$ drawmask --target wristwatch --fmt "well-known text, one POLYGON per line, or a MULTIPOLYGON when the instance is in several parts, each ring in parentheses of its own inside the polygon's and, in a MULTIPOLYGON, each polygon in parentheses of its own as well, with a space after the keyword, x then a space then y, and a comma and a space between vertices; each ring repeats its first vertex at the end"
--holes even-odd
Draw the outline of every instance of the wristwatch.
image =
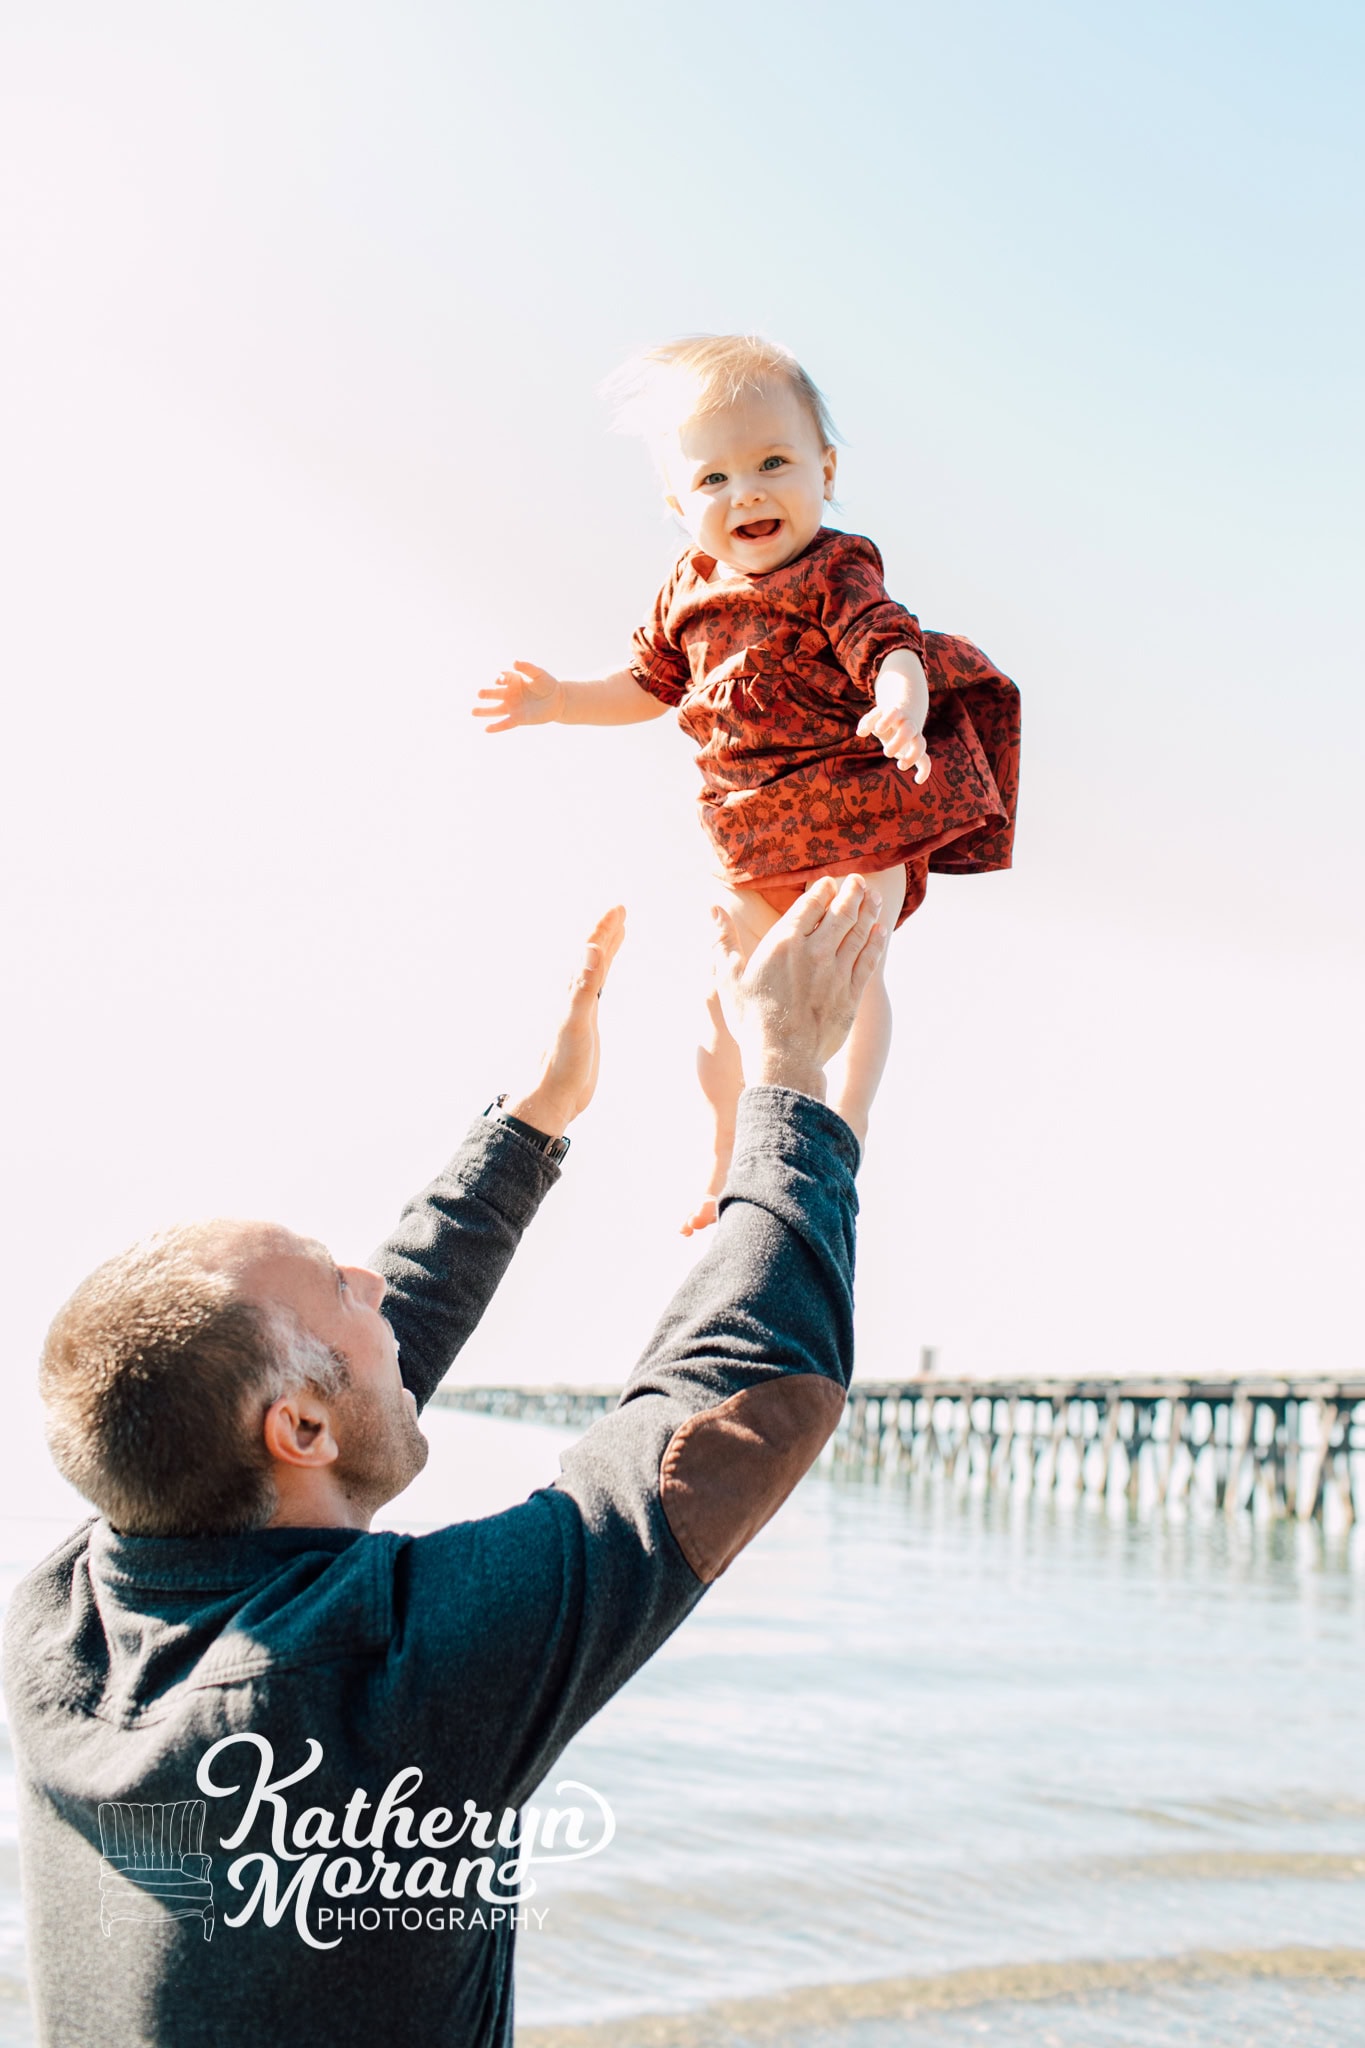
POLYGON ((485 1110, 484 1117, 499 1122, 530 1144, 549 1162, 557 1165, 561 1163, 570 1148, 571 1142, 567 1136, 550 1137, 527 1122, 507 1112, 504 1107, 507 1100, 507 1091, 503 1091, 485 1110))

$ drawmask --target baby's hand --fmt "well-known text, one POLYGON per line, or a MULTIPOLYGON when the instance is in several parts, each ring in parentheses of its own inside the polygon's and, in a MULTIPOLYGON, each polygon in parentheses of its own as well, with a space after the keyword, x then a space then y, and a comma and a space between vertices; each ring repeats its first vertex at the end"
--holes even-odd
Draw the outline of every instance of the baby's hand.
POLYGON ((879 740, 886 755, 895 761, 900 771, 914 769, 917 785, 927 781, 932 766, 922 731, 929 711, 929 692, 922 664, 912 649, 898 649, 889 654, 881 665, 874 687, 874 707, 858 722, 857 736, 873 735, 879 740))
POLYGON ((922 730, 915 723, 904 703, 879 703, 858 723, 857 736, 873 735, 881 742, 884 752, 903 772, 914 768, 916 784, 923 784, 929 777, 932 765, 922 730))
POLYGON ((563 702, 563 685, 549 672, 523 660, 496 676, 493 688, 478 691, 481 702, 472 708, 472 716, 490 721, 485 730, 494 733, 524 725, 555 721, 561 716, 563 702))

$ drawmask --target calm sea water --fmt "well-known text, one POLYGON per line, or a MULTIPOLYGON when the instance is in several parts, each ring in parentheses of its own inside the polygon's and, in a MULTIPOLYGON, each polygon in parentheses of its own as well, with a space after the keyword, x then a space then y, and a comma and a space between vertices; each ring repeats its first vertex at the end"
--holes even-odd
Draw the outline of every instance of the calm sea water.
MULTIPOLYGON (((1212 1517, 1170 1522, 1085 1503, 987 1501, 815 1473, 669 1645, 573 1744, 554 1774, 586 1780, 612 1804, 618 1833, 601 1857, 541 1874, 545 1926, 521 1937, 518 2011, 525 2048, 874 2048, 987 2040, 998 2048, 1216 2048, 1266 2043, 1338 2048, 1365 2040, 1365 1539, 1212 1517)), ((504 1505, 553 1473, 562 1434, 433 1412, 431 1465, 390 1521, 414 1528, 504 1505)), ((0 1736, 0 2044, 34 2040, 25 1997, 10 1756, 0 1736)), ((0 1524, 5 1590, 64 1532, 61 1521, 0 1524)))

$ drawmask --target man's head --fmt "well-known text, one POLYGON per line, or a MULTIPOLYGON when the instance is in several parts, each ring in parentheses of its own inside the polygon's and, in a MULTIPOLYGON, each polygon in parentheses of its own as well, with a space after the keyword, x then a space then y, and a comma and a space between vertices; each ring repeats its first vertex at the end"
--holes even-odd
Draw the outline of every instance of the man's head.
POLYGON ((243 1531, 278 1523, 361 1526, 425 1464, 428 1446, 417 1424, 415 1402, 401 1384, 394 1334, 380 1312, 385 1282, 363 1268, 339 1268, 322 1246, 269 1223, 216 1222, 165 1232, 106 1263, 85 1281, 55 1319, 45 1345, 40 1374, 52 1453, 63 1474, 123 1533, 166 1536, 243 1531))

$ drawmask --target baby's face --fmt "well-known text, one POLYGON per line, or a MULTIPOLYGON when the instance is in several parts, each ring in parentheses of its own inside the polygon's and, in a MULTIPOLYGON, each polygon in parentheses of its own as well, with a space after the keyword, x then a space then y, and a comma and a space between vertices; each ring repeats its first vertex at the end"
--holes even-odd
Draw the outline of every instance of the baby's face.
POLYGON ((681 519, 697 546, 720 562, 748 575, 765 574, 796 558, 821 527, 825 505, 833 491, 837 451, 822 445, 807 409, 786 381, 775 381, 761 391, 745 395, 725 410, 685 422, 663 454, 669 506, 681 519))

